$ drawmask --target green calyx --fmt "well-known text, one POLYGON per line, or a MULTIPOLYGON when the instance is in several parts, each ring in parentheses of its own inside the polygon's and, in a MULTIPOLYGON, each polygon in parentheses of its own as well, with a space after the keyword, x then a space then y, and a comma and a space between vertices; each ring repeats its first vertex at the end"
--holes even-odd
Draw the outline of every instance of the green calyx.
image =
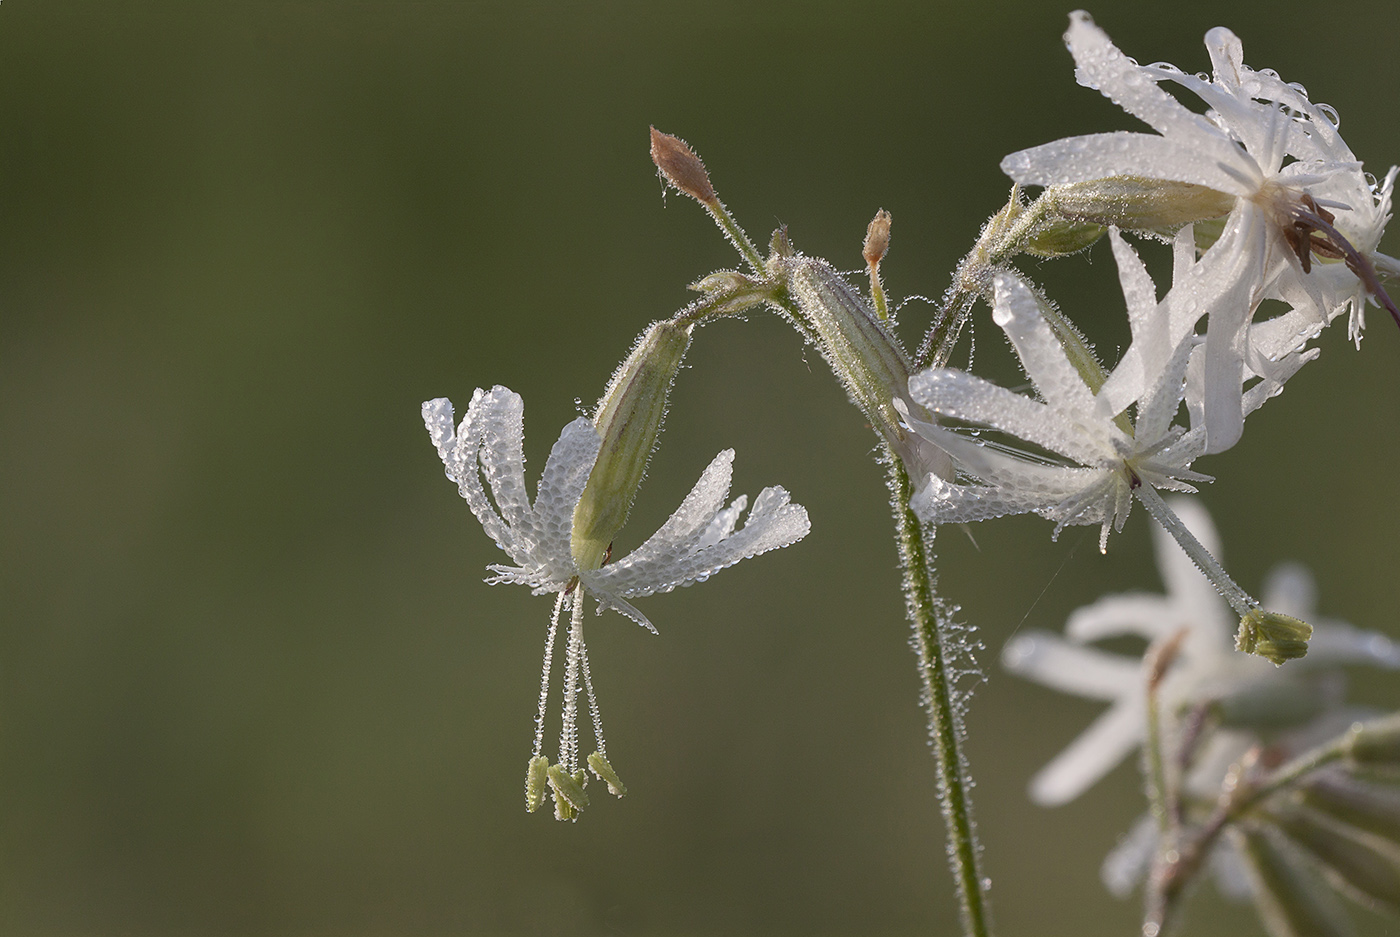
POLYGON ((671 388, 690 340, 692 326, 669 320, 653 323, 615 372, 595 412, 593 423, 601 439, 600 451, 582 495, 574 511, 571 541, 572 554, 580 570, 598 569, 605 561, 613 539, 624 524, 662 427, 671 388))

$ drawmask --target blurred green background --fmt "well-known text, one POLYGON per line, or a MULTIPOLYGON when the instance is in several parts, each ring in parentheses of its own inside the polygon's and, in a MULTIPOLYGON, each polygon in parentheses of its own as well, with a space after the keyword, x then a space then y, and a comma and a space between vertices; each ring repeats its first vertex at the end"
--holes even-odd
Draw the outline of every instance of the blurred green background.
MULTIPOLYGON (((885 281, 893 293, 941 295, 953 264, 1006 195, 1001 156, 1067 134, 1133 126, 1114 106, 1075 84, 1061 38, 1068 9, 1040 3, 809 3, 83 2, 4 0, 0 13, 0 933, 43 935, 702 935, 954 933, 954 910, 873 438, 813 351, 767 313, 700 331, 678 385, 665 436, 619 550, 649 535, 721 447, 737 447, 737 491, 782 483, 811 511, 814 533, 800 545, 728 571, 702 588, 644 600, 659 639, 613 614, 589 623, 595 677, 629 799, 597 803, 576 826, 521 809, 548 598, 480 582, 499 555, 447 481, 420 424, 420 401, 501 383, 526 397, 528 455, 537 469, 561 425, 591 404, 640 329, 688 301, 685 283, 736 260, 695 205, 662 192, 646 154, 649 123, 687 138, 705 157, 721 194, 757 238, 784 222, 799 247, 854 269, 866 221, 882 206, 895 216, 885 281)), ((1098 863, 1142 808, 1134 765, 1125 765, 1075 804, 1045 811, 1026 802, 1025 782, 1101 709, 1000 673, 995 656, 1017 628, 1060 628, 1068 612, 1107 591, 1160 590, 1141 512, 1102 558, 1087 527, 1050 542, 1050 524, 1032 516, 941 537, 943 584, 986 643, 969 744, 994 909, 1003 934, 1122 934, 1134 930, 1139 908, 1102 891, 1098 863)), ((1360 354, 1333 328, 1321 356, 1255 418, 1238 449, 1200 462, 1232 572, 1253 590, 1277 560, 1299 559, 1319 575, 1323 612, 1396 634, 1400 333, 1375 311, 1360 354)), ((1255 68, 1272 67, 1339 110, 1348 142, 1377 174, 1400 157, 1400 103, 1391 2, 1102 4, 1091 11, 1129 55, 1208 69, 1200 38, 1211 25, 1232 25, 1255 68)), ((1111 259, 1102 244, 1088 255, 1033 270, 1113 361, 1127 337, 1111 259)), ((1251 916, 1205 887, 1192 910, 1192 934, 1258 932, 1251 916)), ((1357 674, 1356 697, 1395 707, 1395 677, 1357 674)), ((1001 338, 982 314, 978 360, 1004 368, 1001 338)), ((912 342, 931 308, 915 301, 901 315, 912 342)))

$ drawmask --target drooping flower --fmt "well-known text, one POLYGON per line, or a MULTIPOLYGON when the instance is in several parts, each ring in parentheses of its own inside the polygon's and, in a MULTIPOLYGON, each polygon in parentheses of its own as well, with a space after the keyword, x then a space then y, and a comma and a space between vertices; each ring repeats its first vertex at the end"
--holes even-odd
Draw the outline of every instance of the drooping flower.
MULTIPOLYGON (((1165 65, 1142 67, 1119 51, 1086 13, 1075 12, 1065 39, 1075 59, 1079 83, 1098 90, 1158 133, 1111 132, 1068 138, 1006 156, 1001 168, 1019 183, 1041 185, 1078 183, 1113 177, 1145 178, 1207 187, 1235 199, 1220 235, 1194 272, 1195 286, 1172 309, 1169 332, 1174 343, 1190 333, 1202 315, 1208 318, 1202 373, 1207 452, 1224 451, 1238 440, 1242 427, 1241 389, 1246 369, 1272 378, 1270 356, 1249 347, 1247 329, 1261 300, 1280 298, 1300 312, 1289 350, 1295 350, 1318 327, 1350 308, 1352 335, 1359 335, 1365 298, 1369 294, 1400 316, 1381 286, 1376 266, 1395 273, 1400 264, 1375 250, 1390 212, 1393 171, 1380 186, 1369 178, 1337 132, 1335 114, 1325 106, 1312 104, 1299 86, 1286 84, 1271 72, 1256 72, 1243 65, 1241 43, 1231 31, 1216 27, 1205 38, 1215 72, 1210 81, 1165 65), (1200 96, 1210 109, 1205 115, 1191 111, 1157 86, 1160 80, 1173 80, 1200 96)), ((1116 388, 1132 398, 1145 388, 1116 388)))
POLYGON ((514 563, 490 565, 490 582, 528 585, 534 594, 556 593, 558 597, 548 631, 533 751, 527 781, 527 807, 532 811, 542 803, 546 784, 555 792, 556 817, 572 820, 587 802, 576 721, 579 694, 586 694, 598 750, 586 760, 591 770, 619 797, 624 789, 609 764, 583 636, 584 595, 595 598, 598 614, 611 607, 655 633, 653 625, 629 600, 694 584, 739 561, 798 541, 810 530, 806 511, 777 486, 762 490, 742 527, 737 526, 748 500, 744 495, 725 505, 732 473, 733 450, 720 452, 670 519, 650 538, 624 558, 594 564, 591 550, 575 550, 575 512, 600 453, 600 437, 589 419, 580 417, 565 427, 547 459, 533 502, 526 489, 523 449, 523 402, 520 396, 499 385, 489 391, 477 389, 460 425, 454 428, 452 403, 443 397, 423 403, 423 419, 446 470, 484 529, 514 563), (567 605, 571 616, 566 648, 563 724, 558 759, 552 766, 542 754, 551 662, 560 615, 567 605))
MULTIPOLYGON (((1068 619, 1063 637, 1042 631, 1018 635, 1003 649, 1002 662, 1013 672, 1067 693, 1110 702, 1110 707, 1032 779, 1029 796, 1040 805, 1059 805, 1075 799, 1142 744, 1146 734, 1146 688, 1142 659, 1093 648, 1092 642, 1125 635, 1156 641, 1186 631, 1175 660, 1159 687, 1162 714, 1170 722, 1199 706, 1210 704, 1233 729, 1222 730, 1210 762, 1216 789, 1225 767, 1258 738, 1253 728, 1300 726, 1340 701, 1336 667, 1357 662, 1400 670, 1400 646, 1385 636, 1333 620, 1314 621, 1315 592, 1310 574, 1297 564, 1275 569, 1263 592, 1267 607, 1315 622, 1309 655, 1280 668, 1234 649, 1234 621, 1224 600, 1172 538, 1159 528, 1153 532, 1158 566, 1167 594, 1112 594, 1075 611, 1068 619)), ((1174 498, 1171 506, 1201 542, 1218 555, 1218 536, 1207 512, 1192 498, 1174 498)))

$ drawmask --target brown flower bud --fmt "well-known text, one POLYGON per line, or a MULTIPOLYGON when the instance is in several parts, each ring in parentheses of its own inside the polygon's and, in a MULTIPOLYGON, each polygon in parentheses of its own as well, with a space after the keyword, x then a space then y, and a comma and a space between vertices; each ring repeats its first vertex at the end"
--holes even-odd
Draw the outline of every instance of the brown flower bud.
POLYGON ((704 204, 715 202, 717 197, 703 163, 698 155, 681 138, 658 131, 653 125, 650 129, 652 159, 667 182, 682 193, 704 204))
POLYGON ((886 210, 880 209, 868 226, 863 248, 863 256, 867 263, 872 269, 877 268, 889 248, 892 217, 886 210))

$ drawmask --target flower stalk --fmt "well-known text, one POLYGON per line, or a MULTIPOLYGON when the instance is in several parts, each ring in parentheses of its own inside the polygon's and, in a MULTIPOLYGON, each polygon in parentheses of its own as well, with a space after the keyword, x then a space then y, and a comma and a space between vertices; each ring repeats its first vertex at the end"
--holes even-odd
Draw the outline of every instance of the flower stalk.
POLYGON ((948 840, 948 856, 958 894, 964 932, 969 937, 989 937, 992 931, 985 887, 989 882, 980 872, 980 848, 978 844, 965 759, 961 745, 963 733, 959 709, 955 704, 948 662, 950 652, 941 622, 948 620, 951 612, 936 593, 930 546, 936 527, 922 524, 909 505, 914 486, 904 465, 887 447, 891 507, 897 531, 902 579, 928 715, 930 740, 935 752, 939 797, 948 840))

